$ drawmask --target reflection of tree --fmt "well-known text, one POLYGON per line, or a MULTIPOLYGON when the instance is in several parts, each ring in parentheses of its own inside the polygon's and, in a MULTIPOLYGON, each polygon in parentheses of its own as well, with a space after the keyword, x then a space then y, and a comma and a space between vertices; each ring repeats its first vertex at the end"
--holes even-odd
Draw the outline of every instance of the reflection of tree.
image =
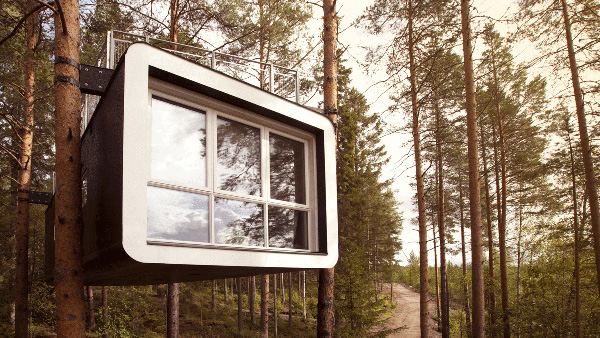
POLYGON ((302 249, 308 249, 307 238, 307 213, 304 211, 300 211, 286 208, 274 207, 269 207, 269 245, 272 247, 276 247, 302 249))
POLYGON ((260 130, 240 123, 219 117, 217 131, 217 149, 219 189, 244 193, 251 195, 260 195, 261 189, 261 173, 260 175, 261 161, 260 130))
MULTIPOLYGON (((241 245, 264 246, 264 227, 263 218, 264 213, 263 206, 257 209, 256 212, 247 217, 230 221, 226 226, 230 235, 223 241, 227 244, 241 245)), ((244 202, 242 206, 247 207, 249 204, 253 205, 257 205, 254 203, 244 202)))
POLYGON ((270 186, 271 198, 275 199, 300 203, 305 203, 304 160, 304 150, 303 143, 296 141, 274 134, 270 134, 269 138, 270 150, 270 186))

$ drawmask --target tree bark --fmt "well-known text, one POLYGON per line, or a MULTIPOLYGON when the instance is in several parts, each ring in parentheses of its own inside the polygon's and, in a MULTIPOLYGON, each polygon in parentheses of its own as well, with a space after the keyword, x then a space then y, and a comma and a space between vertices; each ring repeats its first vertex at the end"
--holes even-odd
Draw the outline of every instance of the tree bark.
MULTIPOLYGON (((21 122, 21 127, 18 133, 21 142, 19 152, 17 206, 17 220, 15 241, 15 296, 14 300, 15 312, 15 337, 26 337, 28 333, 29 306, 28 302, 29 286, 29 225, 30 221, 29 210, 29 193, 31 186, 31 166, 33 138, 34 114, 33 116, 35 86, 36 56, 36 47, 38 36, 37 28, 38 13, 32 15, 27 19, 26 28, 25 73, 24 93, 25 105, 21 122)), ((36 6, 32 1, 24 11, 27 12, 36 6)))
POLYGON ((491 203, 489 183, 488 173, 486 145, 485 144, 485 134, 483 131, 483 123, 480 129, 481 133, 482 147, 481 145, 482 153, 482 158, 484 170, 483 176, 484 178, 484 184, 486 207, 486 220, 488 240, 488 272, 489 276, 488 289, 490 309, 489 311, 490 323, 491 328, 495 327, 495 311, 496 307, 495 284, 494 251, 494 247, 492 225, 492 218, 491 203))
POLYGON ((439 233, 440 251, 440 275, 442 318, 441 316, 442 330, 442 338, 450 338, 449 304, 449 297, 446 262, 445 233, 445 209, 443 163, 442 149, 440 136, 441 120, 441 111, 436 108, 436 166, 438 175, 437 176, 437 211, 438 209, 437 217, 439 233))
POLYGON ((274 284, 273 293, 273 303, 274 308, 273 313, 274 337, 276 338, 278 335, 278 321, 277 292, 278 284, 277 286, 278 280, 278 275, 277 273, 273 275, 274 277, 273 286, 274 284))
POLYGON ((565 29, 565 35, 567 43, 568 54, 577 114, 582 155, 585 173, 586 188, 589 199, 589 204, 592 227, 592 234, 596 265, 596 282, 600 293, 600 213, 597 186, 594 170, 590 144, 587 127, 582 90, 581 90, 577 63, 575 55, 571 30, 571 25, 568 12, 566 0, 561 0, 562 10, 565 29))
POLYGON ((268 297, 269 299, 269 275, 261 275, 261 303, 260 326, 260 338, 268 338, 268 318, 269 314, 268 310, 269 306, 268 304, 269 302, 268 297))
POLYGON ((249 279, 249 290, 248 299, 250 314, 251 322, 253 325, 256 324, 255 307, 256 284, 255 280, 255 276, 251 276, 249 279))
POLYGON ((167 338, 179 338, 179 283, 168 283, 167 288, 167 338))
POLYGON ((289 327, 292 327, 293 323, 293 317, 292 310, 293 312, 292 292, 292 274, 290 271, 288 274, 288 296, 289 320, 289 327))
POLYGON ((581 311, 580 288, 580 257, 579 259, 580 243, 578 217, 577 193, 576 184, 575 167, 573 150, 571 142, 570 134, 569 132, 568 137, 571 171, 572 191, 573 209, 574 245, 574 273, 573 271, 575 286, 575 338, 581 338, 581 311))
POLYGON ((243 332, 243 309, 242 294, 242 290, 241 286, 242 280, 239 276, 237 279, 237 292, 238 312, 238 332, 241 336, 243 332))
MULTIPOLYGON (((179 25, 178 20, 179 4, 179 0, 170 0, 169 9, 170 20, 169 27, 169 41, 177 43, 178 41, 179 25)), ((177 50, 177 45, 173 43, 171 47, 173 50, 177 50)))
POLYGON ((306 307, 306 284, 306 272, 304 271, 302 271, 302 294, 303 312, 303 317, 305 320, 307 316, 306 307))
POLYGON ((432 227, 434 254, 434 269, 435 287, 436 293, 435 297, 436 303, 436 311, 437 317, 436 321, 438 325, 437 328, 439 331, 441 327, 441 314, 440 297, 439 286, 438 265, 437 242, 435 218, 432 211, 432 227))
MULTIPOLYGON (((105 328, 105 330, 108 326, 108 287, 104 286, 102 286, 102 305, 103 311, 102 309, 103 319, 103 324, 105 328)), ((108 338, 108 332, 104 332, 102 336, 102 338, 108 338)))
POLYGON ((93 290, 92 286, 86 286, 87 298, 87 303, 88 307, 86 312, 87 316, 87 329, 93 332, 96 328, 95 313, 93 290))
POLYGON ((214 312, 216 309, 216 280, 212 280, 211 283, 211 307, 214 312))
POLYGON ((500 154, 501 193, 501 208, 500 217, 498 223, 499 248, 500 260, 501 286, 503 329, 503 338, 510 338, 510 325, 509 318, 507 262, 506 245, 506 225, 507 203, 506 160, 503 114, 500 110, 499 87, 499 82, 497 74, 495 52, 492 48, 492 61, 494 85, 494 100, 497 119, 500 154))
POLYGON ((485 337, 485 310, 482 243, 482 231, 479 178, 479 168, 477 130, 477 124, 476 101, 473 68, 471 36, 469 5, 469 0, 461 0, 461 17, 463 44, 466 101, 467 121, 468 158, 469 166, 469 189, 471 229, 472 273, 473 314, 472 323, 472 333, 475 338, 485 337))
POLYGON ((427 242, 427 232, 424 187, 424 180, 422 166, 420 125, 419 118, 417 94, 416 79, 416 69, 414 51, 413 13, 414 9, 412 0, 408 0, 408 43, 410 88, 412 119, 412 132, 415 156, 415 164, 417 191, 418 221, 419 226, 420 268, 420 326, 421 338, 425 338, 429 337, 429 327, 428 323, 429 319, 428 300, 429 294, 428 275, 427 242))
MULTIPOLYGON (((76 84, 79 78, 79 69, 68 63, 56 63, 55 68, 55 84, 54 88, 56 111, 55 117, 56 173, 55 218, 55 269, 57 325, 56 330, 58 337, 81 338, 85 337, 85 314, 82 257, 83 253, 82 242, 82 222, 81 209, 82 205, 80 136, 81 96, 79 88, 76 84)), ((63 0, 61 4, 63 21, 59 15, 54 15, 55 37, 54 41, 55 59, 64 58, 79 62, 79 38, 80 34, 79 13, 79 2, 74 0, 63 0)))
MULTIPOLYGON (((336 0, 323 0, 324 26, 323 36, 324 52, 324 110, 326 115, 337 129, 337 58, 336 52, 337 46, 337 14, 335 6, 336 0)), ((334 268, 328 269, 319 269, 319 275, 317 317, 317 337, 321 338, 333 336, 334 320, 334 268)))
POLYGON ((465 238, 465 225, 464 214, 463 191, 463 186, 462 175, 459 170, 459 205, 461 233, 461 246, 462 262, 463 284, 464 310, 465 312, 467 337, 471 337, 471 323, 470 316, 471 318, 470 310, 467 277, 466 249, 465 238))

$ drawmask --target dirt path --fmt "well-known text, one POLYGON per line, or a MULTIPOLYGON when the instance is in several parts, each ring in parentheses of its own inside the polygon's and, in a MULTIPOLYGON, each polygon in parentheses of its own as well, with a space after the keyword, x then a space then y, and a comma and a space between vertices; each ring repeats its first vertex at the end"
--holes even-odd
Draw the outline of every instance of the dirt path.
MULTIPOLYGON (((406 329, 400 330, 400 332, 390 335, 389 338, 420 338, 419 302, 419 293, 401 284, 394 284, 393 289, 394 300, 398 306, 387 323, 386 327, 391 328, 406 326, 406 329)), ((430 337, 441 337, 440 333, 434 330, 435 324, 432 318, 430 321, 430 337)), ((429 304, 430 315, 435 312, 435 302, 430 301, 429 304)), ((389 294, 389 284, 384 286, 385 293, 389 294)))

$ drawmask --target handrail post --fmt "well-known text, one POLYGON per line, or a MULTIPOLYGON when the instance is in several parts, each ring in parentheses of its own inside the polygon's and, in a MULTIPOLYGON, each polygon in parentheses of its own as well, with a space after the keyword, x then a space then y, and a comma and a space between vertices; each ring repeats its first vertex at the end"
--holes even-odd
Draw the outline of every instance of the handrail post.
POLYGON ((109 31, 108 31, 106 43, 106 56, 105 65, 107 68, 111 68, 112 51, 113 31, 111 30, 109 31))
POLYGON ((214 69, 216 68, 216 52, 213 50, 211 53, 211 68, 214 69))
POLYGON ((299 81, 299 77, 297 69, 295 72, 295 88, 296 102, 299 103, 300 99, 300 94, 299 81))
POLYGON ((269 63, 269 91, 272 93, 274 93, 274 71, 273 64, 269 63))

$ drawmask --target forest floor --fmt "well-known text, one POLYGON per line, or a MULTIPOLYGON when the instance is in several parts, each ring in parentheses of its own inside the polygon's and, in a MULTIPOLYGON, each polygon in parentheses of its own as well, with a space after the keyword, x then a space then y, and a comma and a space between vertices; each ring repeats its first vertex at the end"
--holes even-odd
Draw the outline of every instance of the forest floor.
MULTIPOLYGON (((393 300, 398 306, 384 326, 387 330, 402 327, 406 327, 388 336, 390 338, 420 338, 419 299, 419 293, 415 290, 402 284, 393 283, 393 300)), ((434 320, 430 316, 430 337, 441 337, 441 333, 435 330, 437 326, 434 320)), ((435 313, 435 300, 430 299, 429 304, 430 314, 435 313)), ((390 294, 390 284, 384 284, 384 293, 390 294)))

